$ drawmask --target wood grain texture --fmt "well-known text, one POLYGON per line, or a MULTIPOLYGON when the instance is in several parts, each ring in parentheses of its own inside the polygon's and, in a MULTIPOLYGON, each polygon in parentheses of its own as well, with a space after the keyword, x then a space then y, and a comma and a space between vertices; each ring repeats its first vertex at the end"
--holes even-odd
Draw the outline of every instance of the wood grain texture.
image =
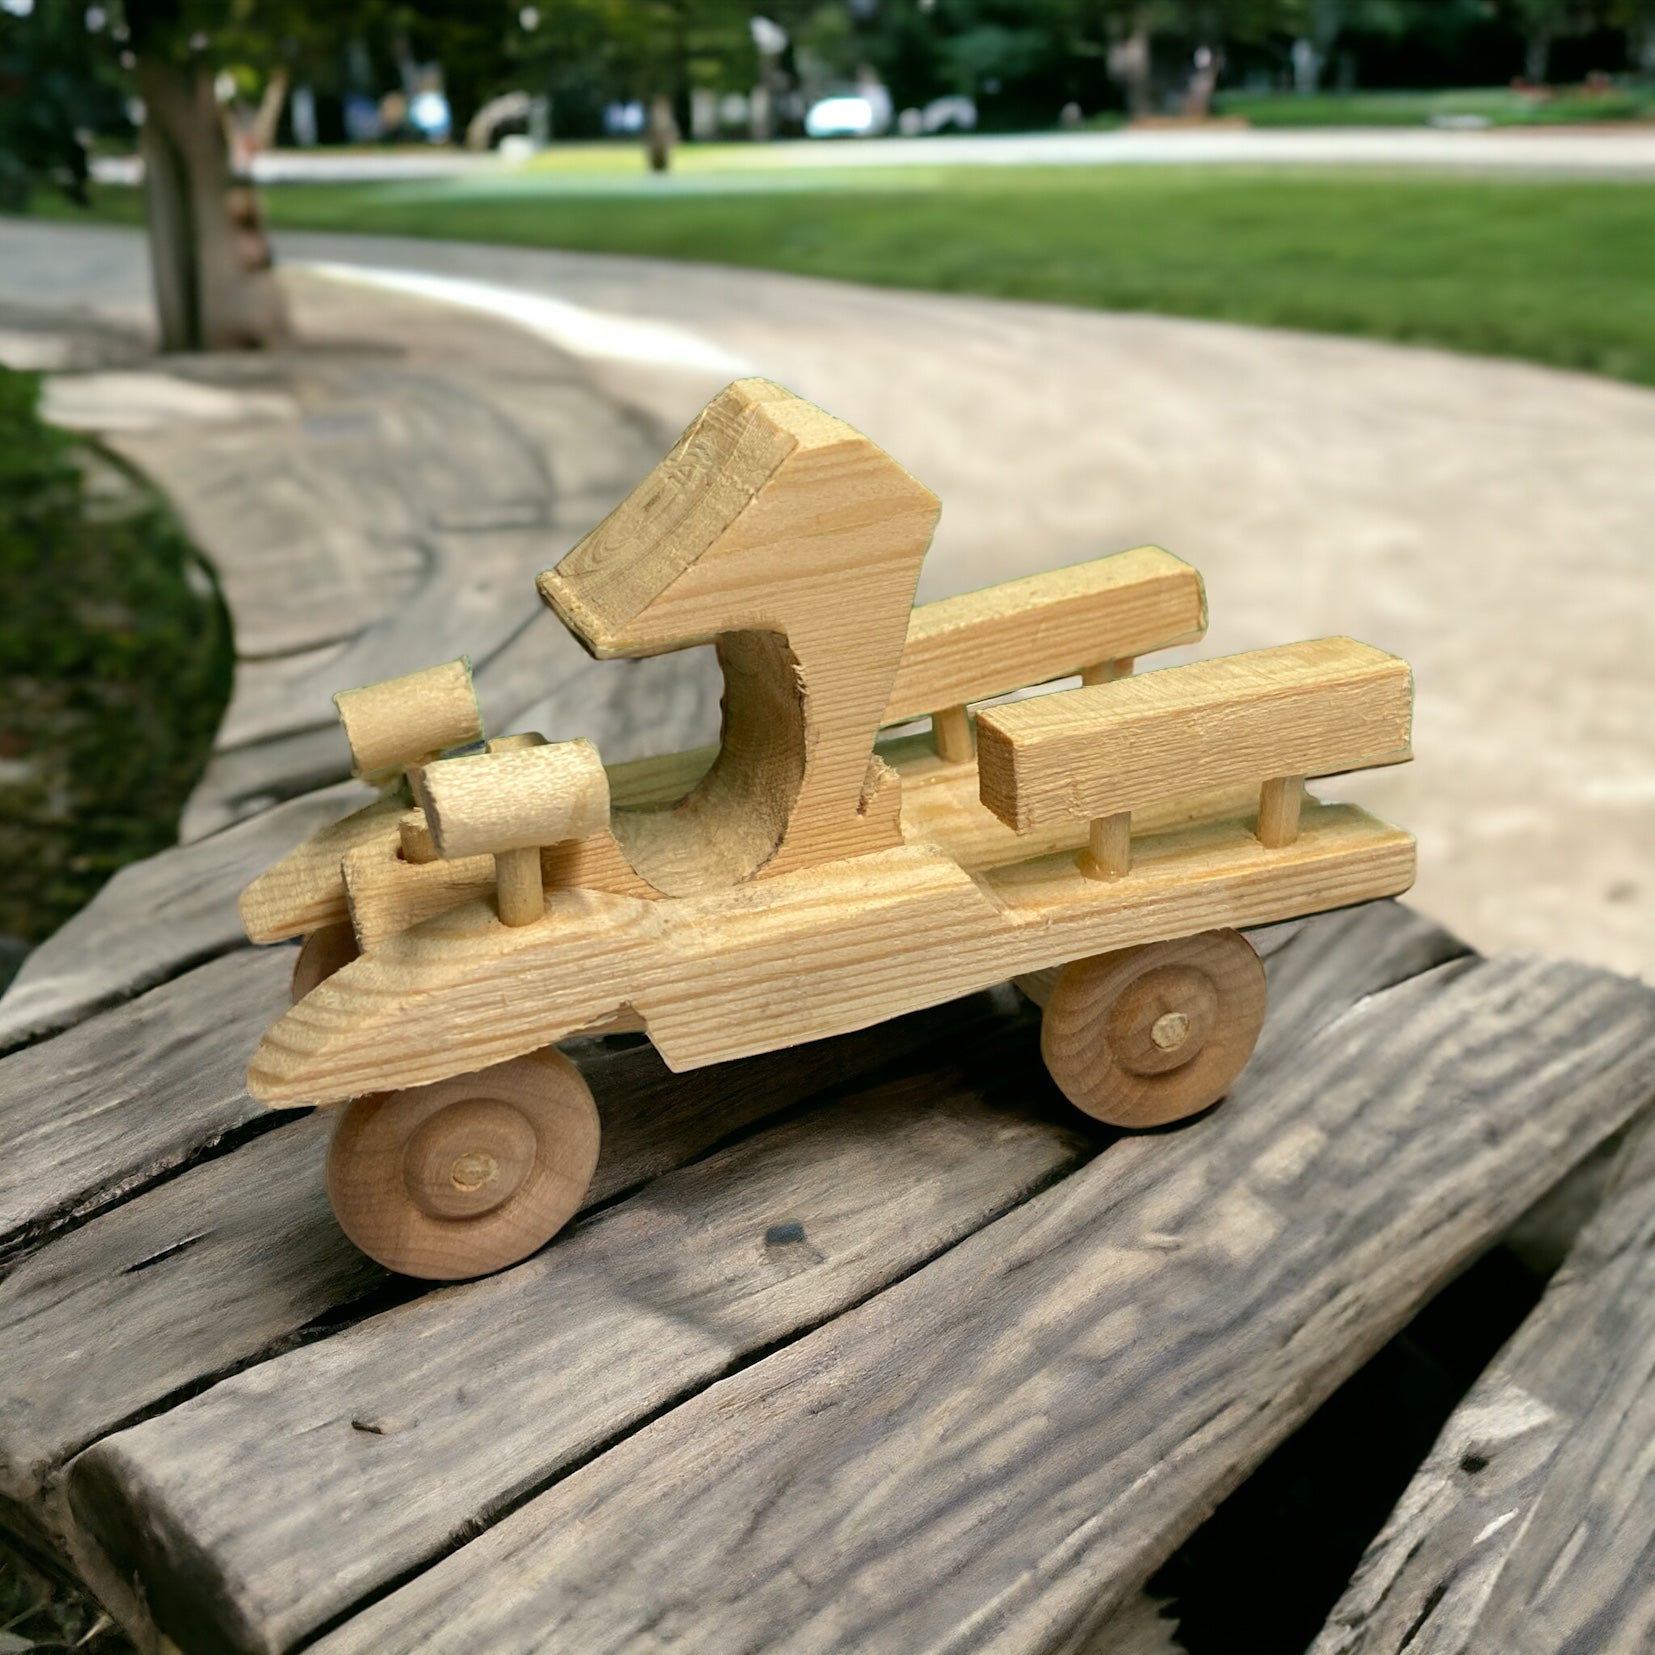
POLYGON ((681 1650, 1073 1652, 1220 1498, 1434 1289, 1523 1209, 1566 1163, 1623 1122, 1655 1085, 1655 998, 1645 987, 1582 967, 1501 961, 1459 963, 1361 999, 1311 1038, 1265 1051, 1226 1106, 1176 1134, 1130 1139, 870 1301, 662 1416, 314 1646, 319 1651, 623 1649, 668 1630, 681 1650))
MULTIPOLYGON (((867 1102, 826 1106, 804 1140, 760 1134, 707 1174, 691 1168, 676 1187, 657 1182, 598 1222, 613 1285, 656 1270, 597 1338, 563 1294, 571 1248, 598 1246, 580 1226, 539 1259, 488 1284, 438 1296, 263 1369, 256 1369, 86 1456, 112 1557, 139 1545, 188 1619, 225 1612, 260 1628, 311 1626, 446 1545, 447 1538, 568 1462, 571 1446, 553 1425, 568 1417, 577 1441, 588 1441, 581 1408, 616 1407, 622 1384, 638 1419, 651 1407, 651 1361, 605 1367, 579 1400, 570 1397, 569 1367, 595 1358, 642 1325, 670 1351, 742 1326, 760 1344, 748 1307, 762 1307, 779 1257, 803 1277, 866 1267, 856 1204, 888 1226, 916 1182, 931 1190, 943 1167, 968 1190, 988 1190, 1043 1132, 1067 1156, 1071 1130, 1048 1113, 1030 1012, 993 1012, 979 999, 953 1008, 946 1087, 960 1108, 958 1129, 943 1132, 937 1072, 867 1102), (522 1379, 481 1396, 466 1381, 480 1343, 522 1379), (345 1433, 347 1461, 334 1458, 336 1442, 353 1416, 402 1421, 399 1431, 364 1443, 345 1433), (272 1485, 304 1491, 302 1500, 245 1500, 241 1477, 255 1459, 272 1485), (758 1244, 773 1222, 803 1222, 806 1243, 758 1244), (546 1340, 574 1339, 569 1357, 545 1360, 546 1340), (206 1570, 185 1537, 213 1535, 206 1570), (731 1227, 732 1215, 757 1213, 758 1231, 731 1227), (1003 1068, 989 1059, 1002 1039, 1015 1054, 1003 1068), (658 1317, 682 1309, 682 1329, 659 1328, 658 1317), (830 1232, 811 1215, 844 1211, 830 1232), (665 1228, 647 1215, 666 1211, 679 1215, 665 1228), (349 1532, 315 1517, 325 1506, 349 1532), (855 1154, 830 1175, 825 1161, 855 1154), (478 1400, 460 1406, 456 1386, 478 1400)), ((1260 938, 1270 955, 1275 1000, 1260 1052, 1296 1053, 1310 1032, 1364 993, 1464 954, 1462 945, 1393 904, 1384 904, 1260 938)), ((713 1086, 747 1065, 662 1081, 653 1098, 639 1097, 632 1119, 652 1122, 678 1103, 677 1087, 713 1086)), ((605 1098, 606 1155, 616 1138, 616 1110, 605 1098)), ((872 1035, 817 1050, 856 1049, 872 1035)))
POLYGON ((31 1246, 39 1237, 130 1194, 134 1189, 175 1171, 229 1136, 256 1124, 264 1111, 244 1091, 244 1053, 264 1025, 286 1005, 294 951, 242 951, 214 961, 37 1045, 0 1060, 0 1109, 6 1153, 0 1157, 0 1258, 31 1246))
POLYGON ((1076 673, 1103 662, 1197 641, 1206 631, 1206 604, 1201 578, 1193 567, 1157 547, 1143 547, 916 607, 911 614, 899 670, 882 723, 890 724, 1076 673))
POLYGON ((485 732, 472 682, 469 659, 462 658, 357 688, 339 691, 332 697, 351 750, 354 771, 368 777, 423 761, 445 750, 479 741, 485 732))
MULTIPOLYGON (((558 1239, 538 1260, 461 1292, 438 1294, 234 1379, 170 1415, 99 1444, 71 1472, 73 1507, 113 1568, 142 1571, 161 1627, 188 1647, 212 1626, 221 1648, 278 1652, 368 1592, 441 1552, 456 1531, 511 1504, 615 1435, 774 1343, 836 1315, 978 1227, 1087 1154, 1081 1132, 995 1104, 957 1072, 942 1070, 834 1103, 669 1175, 558 1239), (191 1580, 163 1563, 185 1538, 212 1558, 211 1576, 191 1580), (472 1406, 482 1349, 487 1351, 486 1414, 472 1406), (260 1498, 250 1510, 244 1485, 255 1440, 260 1498), (192 1469, 174 1466, 186 1432, 192 1469)), ((1004 1083, 1004 1068, 990 1065, 979 1083, 1004 1083)))
POLYGON ((220 955, 241 948, 246 941, 236 903, 243 885, 308 837, 362 804, 361 787, 347 782, 296 799, 188 846, 173 847, 116 873, 90 903, 29 955, 0 1002, 0 1051, 58 1031, 220 955))
POLYGON ((589 741, 575 740, 443 760, 424 767, 414 779, 414 789, 441 857, 461 858, 583 839, 608 827, 610 797, 606 773, 596 750, 589 741))
MULTIPOLYGON (((314 1114, 180 1173, 41 1247, 0 1282, 0 1325, 7 1329, 7 1365, 29 1376, 28 1385, 0 1387, 0 1494, 39 1524, 61 1523, 51 1508, 51 1475, 67 1456, 123 1424, 349 1316, 351 1307, 387 1290, 387 1274, 348 1242, 328 1206, 322 1169, 334 1118, 314 1114)), ((982 1005, 968 1002, 886 1025, 869 1035, 776 1054, 690 1077, 672 1076, 649 1048, 579 1048, 583 1073, 600 1101, 605 1142, 587 1201, 601 1203, 681 1164, 758 1119, 887 1065, 916 1062, 916 1054, 982 1020, 982 1005)), ((188 1095, 161 1070, 156 1110, 177 1114, 188 1095)), ((227 1023, 225 1069, 237 1070, 246 1031, 227 1023)), ((290 950, 242 957, 275 966, 290 950)), ((180 1052, 201 1068, 199 1042, 180 1052)))
POLYGON ((871 853, 899 843, 897 790, 869 760, 904 647, 915 585, 940 507, 934 496, 860 433, 766 380, 740 380, 708 403, 665 458, 624 503, 539 581, 540 593, 572 631, 599 657, 651 655, 716 640, 726 682, 720 756, 680 810, 615 820, 632 866, 659 890, 676 895, 733 886, 756 872, 767 878, 837 858, 871 853))
POLYGON ((1095 818, 1163 803, 1197 784, 1208 789, 1292 775, 1318 776, 1404 761, 1408 758, 1413 679, 1405 661, 1349 639, 1327 638, 1209 660, 984 710, 978 721, 982 801, 1007 824, 1023 830, 1067 817, 1095 818))
POLYGON ((254 1094, 278 1107, 325 1101, 437 1080, 510 1059, 591 1026, 626 1006, 644 1019, 652 1040, 670 1067, 687 1069, 852 1030, 1055 964, 1146 941, 1269 922, 1407 889, 1413 878, 1413 840, 1349 806, 1316 806, 1294 846, 1270 853, 1258 845, 1249 821, 1207 825, 1140 844, 1132 874, 1104 887, 1082 875, 1071 856, 1041 859, 974 880, 944 853, 916 845, 754 883, 734 898, 723 890, 662 904, 587 890, 554 890, 541 923, 506 929, 486 902, 460 907, 399 935, 329 979, 265 1034, 248 1072, 254 1094))
POLYGON ((1655 1645, 1655 1403, 1655 1115, 1647 1112, 1615 1162, 1602 1208, 1578 1238, 1536 1309, 1456 1409, 1313 1646, 1313 1655, 1369 1655, 1406 1650, 1421 1655, 1643 1655, 1655 1645))

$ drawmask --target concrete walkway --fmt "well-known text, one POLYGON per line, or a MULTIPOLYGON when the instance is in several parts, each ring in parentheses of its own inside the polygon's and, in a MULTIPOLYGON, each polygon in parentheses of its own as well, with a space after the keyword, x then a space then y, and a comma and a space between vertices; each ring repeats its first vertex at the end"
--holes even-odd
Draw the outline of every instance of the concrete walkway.
MULTIPOLYGON (((717 155, 718 170, 736 172, 855 166, 1139 166, 1143 165, 1356 166, 1585 177, 1655 177, 1655 123, 1618 123, 1572 127, 1513 127, 1477 130, 1419 128, 1165 129, 939 136, 921 140, 891 137, 842 142, 795 140, 756 146, 722 146, 717 155)), ((256 156, 253 174, 266 182, 361 182, 507 174, 516 169, 498 157, 457 150, 422 149, 375 154, 281 151, 256 156)), ((111 157, 94 162, 94 175, 104 182, 132 184, 142 175, 135 158, 111 157)), ((672 190, 675 178, 649 179, 640 160, 636 182, 662 192, 672 190)), ((625 174, 614 175, 618 185, 630 182, 625 174)))
MULTIPOLYGON (((867 289, 749 271, 439 243, 303 235, 283 240, 284 255, 494 284, 516 295, 555 299, 569 331, 560 343, 604 397, 659 429, 683 422, 723 378, 745 366, 770 374, 868 431, 943 496, 944 520, 920 593, 927 598, 1151 540, 1194 561, 1208 577, 1213 624, 1202 653, 1221 653, 1309 635, 1347 631, 1408 656, 1418 680, 1417 764, 1338 786, 1417 831, 1423 847, 1418 903, 1480 947, 1576 956, 1655 978, 1655 747, 1647 723, 1655 691, 1649 627, 1655 530, 1655 395, 1610 381, 1443 353, 1203 323, 867 289), (667 368, 612 347, 631 323, 665 323, 698 346, 667 368), (585 337, 612 345, 583 350, 582 311, 599 312, 585 337)), ((9 225, 0 230, 0 296, 30 237, 33 258, 63 256, 105 305, 142 302, 136 238, 9 225)))

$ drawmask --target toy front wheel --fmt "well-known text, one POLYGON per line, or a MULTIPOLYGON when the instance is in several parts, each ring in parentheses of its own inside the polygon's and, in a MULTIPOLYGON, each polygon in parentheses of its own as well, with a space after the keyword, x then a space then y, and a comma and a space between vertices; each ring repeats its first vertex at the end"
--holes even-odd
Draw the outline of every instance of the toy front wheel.
POLYGON ((599 1118, 592 1094, 573 1062, 552 1047, 486 1070, 407 1090, 356 1099, 343 1110, 331 1140, 326 1180, 333 1210, 346 1235, 364 1252, 393 1271, 430 1280, 455 1280, 486 1274, 519 1261, 542 1246, 578 1211, 590 1183, 599 1147, 599 1118))
POLYGON ((1044 988, 1041 1052, 1052 1078, 1070 1101, 1089 1115, 1118 1127, 1141 1128, 1165 1124, 1201 1112, 1225 1095, 1251 1056, 1265 1015, 1266 985, 1262 962, 1246 939, 1233 930, 1221 930, 1124 949, 1066 964, 1044 988))

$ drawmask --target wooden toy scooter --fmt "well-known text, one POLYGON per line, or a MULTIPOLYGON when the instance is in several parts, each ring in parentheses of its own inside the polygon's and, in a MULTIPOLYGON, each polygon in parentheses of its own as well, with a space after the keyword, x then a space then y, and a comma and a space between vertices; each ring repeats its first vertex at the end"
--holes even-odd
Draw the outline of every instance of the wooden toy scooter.
POLYGON ((1262 964, 1237 929, 1405 891, 1414 877, 1413 839, 1356 808, 1307 796, 1305 779, 1409 759, 1412 678, 1404 661, 1345 638, 1315 640, 1133 676, 1135 657, 1202 637, 1206 603, 1196 571, 1149 547, 912 609, 912 594, 939 510, 935 497, 856 431, 769 382, 748 379, 717 396, 643 485, 538 583, 544 599, 596 658, 633 657, 715 642, 726 685, 719 747, 606 768, 589 743, 516 735, 487 742, 463 660, 336 697, 359 775, 384 789, 376 803, 314 836, 246 888, 241 915, 254 942, 303 936, 291 1009, 266 1034, 248 1070, 252 1094, 277 1107, 353 1100, 338 1119, 327 1167, 333 1209, 353 1242, 395 1271, 444 1280, 496 1270, 539 1248, 579 1208, 596 1160, 600 1126, 590 1090, 557 1043, 577 1034, 643 1030, 675 1072, 842 1033, 1014 978, 1043 1006, 1042 1055, 1057 1085, 1080 1110, 1123 1127, 1162 1124, 1203 1110, 1224 1095, 1252 1053, 1265 1008, 1262 964), (970 703, 1078 673, 1083 686, 970 712, 970 703), (930 736, 879 733, 928 714, 930 736))

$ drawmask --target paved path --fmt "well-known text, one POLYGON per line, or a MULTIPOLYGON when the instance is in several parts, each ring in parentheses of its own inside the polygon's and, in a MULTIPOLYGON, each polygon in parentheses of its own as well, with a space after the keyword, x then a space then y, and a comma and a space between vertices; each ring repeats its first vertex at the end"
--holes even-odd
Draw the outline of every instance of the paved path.
MULTIPOLYGON (((1144 541, 1159 541, 1204 569, 1213 606, 1208 653, 1346 631, 1405 654, 1417 668, 1417 765, 1352 781, 1347 791, 1415 829, 1423 841, 1419 905, 1482 947, 1577 956, 1655 978, 1655 746, 1650 737, 1650 524, 1655 522, 1655 394, 1609 381, 1431 351, 1187 321, 877 290, 763 273, 596 256, 367 238, 290 236, 284 255, 493 284, 555 305, 536 318, 609 397, 660 427, 683 421, 728 374, 752 366, 865 428, 943 496, 945 517, 920 595, 927 598, 1144 541), (685 347, 668 368, 622 348, 631 321, 659 330, 665 318, 685 347)), ((6 225, 0 239, 0 297, 35 258, 53 258, 60 291, 82 285, 105 303, 139 303, 142 274, 135 237, 6 225)))
MULTIPOLYGON (((1077 165, 1350 165, 1594 176, 1655 176, 1655 126, 1603 126, 1450 130, 1428 128, 1184 129, 1001 135, 949 135, 920 140, 881 138, 846 143, 797 140, 761 146, 721 146, 717 165, 730 170, 860 166, 1077 165)), ((385 181, 510 171, 511 163, 459 150, 412 150, 374 155, 281 151, 256 157, 254 175, 265 181, 385 181)), ((94 164, 95 175, 108 182, 132 183, 139 177, 135 160, 108 157, 94 164)))

